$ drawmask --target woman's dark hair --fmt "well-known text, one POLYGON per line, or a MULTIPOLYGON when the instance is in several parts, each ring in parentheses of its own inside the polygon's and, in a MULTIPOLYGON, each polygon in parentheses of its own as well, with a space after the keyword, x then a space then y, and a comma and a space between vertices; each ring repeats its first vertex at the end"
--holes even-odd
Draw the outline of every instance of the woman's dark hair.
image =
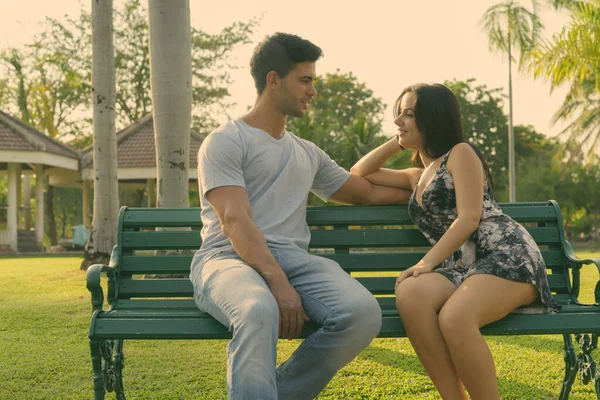
MULTIPOLYGON (((472 144, 465 140, 462 127, 460 107, 458 101, 452 91, 442 84, 431 84, 419 83, 408 87, 404 89, 394 104, 394 118, 398 117, 402 98, 405 94, 410 92, 414 93, 416 99, 414 109, 416 124, 422 136, 423 142, 423 151, 427 157, 438 158, 452 149, 457 143, 467 142, 474 150, 483 164, 488 182, 492 183, 491 175, 487 164, 480 151, 472 144)), ((411 158, 413 165, 420 168, 424 168, 419 151, 415 151, 411 158)))
POLYGON ((259 95, 263 92, 266 86, 266 77, 269 72, 274 71, 283 79, 293 68, 295 64, 306 62, 316 62, 323 54, 322 49, 311 42, 295 35, 278 32, 270 36, 267 36, 255 49, 250 61, 251 73, 254 79, 256 88, 259 95))

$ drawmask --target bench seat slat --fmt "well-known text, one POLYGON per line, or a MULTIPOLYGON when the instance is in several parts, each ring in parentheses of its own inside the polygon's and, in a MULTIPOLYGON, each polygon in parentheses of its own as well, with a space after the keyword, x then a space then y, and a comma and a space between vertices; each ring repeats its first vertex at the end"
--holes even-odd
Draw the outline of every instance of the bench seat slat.
MULTIPOLYGON (((168 317, 142 318, 122 317, 108 313, 100 314, 95 321, 94 332, 96 338, 107 338, 118 337, 126 339, 226 339, 231 337, 230 332, 222 325, 207 314, 198 312, 194 318, 172 318, 168 317)), ((511 314, 501 320, 486 326, 481 329, 484 334, 493 335, 530 334, 554 334, 587 332, 592 333, 600 333, 600 324, 598 324, 598 308, 587 311, 581 310, 556 314, 511 314)), ((384 313, 382 330, 379 337, 391 337, 406 336, 400 318, 396 315, 384 313)), ((303 337, 319 328, 314 324, 307 324, 307 328, 303 333, 303 337)))
MULTIPOLYGON (((201 318, 207 318, 207 314, 200 311, 193 300, 172 300, 167 301, 163 300, 119 300, 119 307, 103 314, 100 318, 105 319, 136 318, 188 318, 192 319, 201 318)), ((580 314, 600 311, 600 306, 584 306, 569 304, 564 304, 560 314, 580 314)), ((384 317, 395 316, 397 313, 394 297, 376 297, 381 308, 384 317)))

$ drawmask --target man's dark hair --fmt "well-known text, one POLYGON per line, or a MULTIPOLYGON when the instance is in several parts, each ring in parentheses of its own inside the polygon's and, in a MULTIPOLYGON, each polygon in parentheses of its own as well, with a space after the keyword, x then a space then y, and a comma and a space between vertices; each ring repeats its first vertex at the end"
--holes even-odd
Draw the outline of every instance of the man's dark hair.
POLYGON ((256 88, 259 95, 263 92, 266 86, 266 77, 269 72, 274 71, 283 79, 293 68, 295 64, 306 62, 316 62, 323 54, 322 49, 311 42, 296 35, 278 32, 270 36, 267 36, 255 49, 252 57, 250 61, 251 73, 254 79, 256 88))
MULTIPOLYGON (((414 111, 416 124, 423 138, 423 150, 426 156, 433 158, 437 158, 448 152, 458 143, 467 142, 475 151, 484 167, 488 181, 492 183, 491 175, 487 163, 478 149, 464 138, 460 107, 457 98, 450 89, 441 84, 430 84, 420 83, 408 87, 404 89, 394 104, 394 118, 398 117, 402 97, 409 92, 413 92, 416 98, 414 111)), ((417 150, 411 158, 413 165, 420 168, 425 168, 417 150)))

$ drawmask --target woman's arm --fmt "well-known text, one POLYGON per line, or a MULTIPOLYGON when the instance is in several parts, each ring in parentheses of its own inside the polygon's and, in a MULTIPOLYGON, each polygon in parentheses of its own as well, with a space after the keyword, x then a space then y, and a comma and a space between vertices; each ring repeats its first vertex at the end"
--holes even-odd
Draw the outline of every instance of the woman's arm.
POLYGON ((448 161, 447 167, 453 178, 456 192, 457 217, 450 227, 435 245, 430 249, 419 263, 410 269, 403 272, 396 284, 408 276, 429 272, 451 255, 460 247, 479 226, 483 208, 483 196, 485 175, 481 161, 471 146, 465 142, 454 147, 448 161))
POLYGON ((412 168, 401 170, 397 170, 381 168, 384 163, 392 156, 402 150, 399 145, 395 137, 370 152, 358 161, 350 170, 352 174, 364 177, 372 183, 378 185, 413 190, 416 180, 421 170, 417 168, 412 168))

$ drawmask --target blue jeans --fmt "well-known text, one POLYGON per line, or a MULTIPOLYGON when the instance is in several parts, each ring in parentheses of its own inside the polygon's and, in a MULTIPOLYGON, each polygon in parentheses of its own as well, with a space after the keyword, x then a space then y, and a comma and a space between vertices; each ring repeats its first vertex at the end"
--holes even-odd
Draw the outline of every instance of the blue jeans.
POLYGON ((276 367, 276 347, 278 338, 279 312, 277 304, 264 279, 233 252, 220 253, 212 257, 202 265, 196 265, 193 261, 190 277, 193 283, 196 303, 201 310, 207 312, 232 331, 232 339, 227 348, 227 389, 230 400, 253 399, 279 399, 286 400, 315 398, 339 370, 348 363, 378 335, 381 327, 381 309, 372 294, 341 268, 336 262, 310 254, 298 248, 271 248, 274 256, 301 298, 304 309, 309 319, 322 327, 305 339, 288 360, 276 367))

